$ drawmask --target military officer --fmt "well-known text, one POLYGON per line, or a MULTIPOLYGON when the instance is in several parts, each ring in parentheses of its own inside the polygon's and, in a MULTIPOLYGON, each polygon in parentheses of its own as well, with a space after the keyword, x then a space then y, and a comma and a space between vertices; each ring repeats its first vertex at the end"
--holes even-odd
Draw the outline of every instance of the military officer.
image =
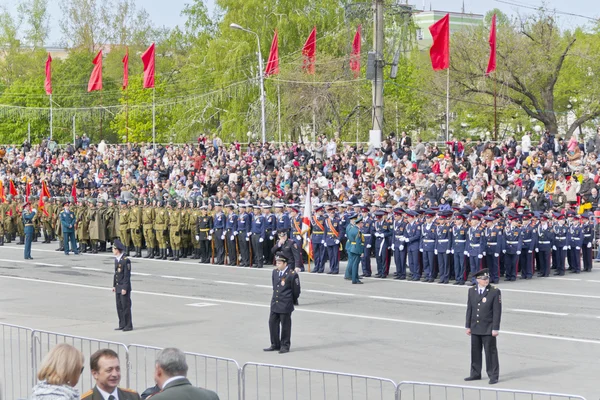
POLYGON ((487 227, 485 231, 486 238, 485 257, 486 266, 490 273, 490 282, 496 285, 499 281, 500 271, 500 255, 504 247, 504 233, 502 228, 496 224, 496 218, 493 216, 485 216, 484 219, 487 223, 487 227))
POLYGON ((294 304, 297 303, 301 292, 299 276, 293 268, 288 268, 288 260, 283 254, 279 253, 276 256, 276 267, 272 273, 273 296, 271 302, 269 322, 269 327, 271 342, 271 346, 263 350, 266 351, 277 351, 281 354, 289 352, 291 344, 291 315, 294 310, 294 304))
POLYGON ((301 254, 301 250, 295 241, 288 238, 289 230, 285 228, 283 228, 277 231, 277 240, 274 245, 271 252, 274 254, 281 253, 288 261, 288 268, 294 269, 298 272, 303 272, 304 268, 302 262, 301 254))
POLYGON ((31 245, 33 240, 34 230, 34 225, 33 221, 36 215, 36 210, 32 210, 31 204, 28 201, 23 208, 22 217, 24 225, 25 240, 24 253, 24 259, 28 260, 32 260, 31 253, 31 245))
POLYGON ((335 207, 331 206, 327 208, 328 216, 325 222, 325 234, 324 238, 327 254, 329 261, 329 270, 328 274, 339 274, 339 256, 340 234, 340 220, 335 215, 335 207))
POLYGON ((284 213, 283 210, 284 204, 279 203, 275 205, 276 214, 275 212, 276 224, 275 229, 278 233, 282 229, 288 229, 288 237, 290 237, 291 226, 291 222, 288 214, 284 213))
POLYGON ((77 221, 74 213, 70 209, 70 202, 66 200, 63 204, 63 210, 60 214, 61 231, 64 238, 63 246, 65 255, 69 255, 70 250, 69 245, 70 245, 72 250, 76 255, 79 254, 75 237, 75 226, 77 221))
POLYGON ((142 256, 141 252, 142 242, 142 209, 138 205, 137 199, 133 198, 129 202, 130 209, 129 212, 129 230, 134 247, 135 253, 133 256, 135 258, 141 258, 142 256))
POLYGON ((158 258, 163 260, 167 260, 167 251, 168 229, 168 212, 165 208, 165 203, 163 199, 158 202, 158 207, 156 210, 153 228, 156 234, 156 239, 159 249, 158 258))
POLYGON ((58 240, 59 246, 55 251, 64 251, 64 245, 62 228, 62 224, 60 220, 60 215, 62 211, 62 198, 55 198, 56 206, 52 215, 53 230, 55 233, 58 240))
MULTIPOLYGON (((438 283, 443 284, 449 284, 450 270, 449 260, 453 243, 452 242, 452 233, 448 219, 452 213, 451 211, 439 212, 439 222, 436 226, 436 233, 434 254, 436 255, 437 259, 440 278, 438 283)), ((433 276, 435 279, 435 274, 433 276)))
POLYGON ((407 223, 404 219, 402 209, 394 209, 394 221, 392 226, 393 232, 393 237, 391 249, 392 251, 396 268, 396 275, 394 279, 402 280, 406 280, 406 267, 407 253, 405 237, 405 231, 407 223))
POLYGON ((50 203, 48 197, 44 196, 42 199, 45 205, 46 213, 40 213, 40 219, 44 241, 41 243, 50 243, 53 236, 52 225, 52 217, 54 205, 50 203))
POLYGON ((193 255, 189 258, 194 259, 200 259, 200 247, 199 236, 197 233, 197 222, 201 215, 201 210, 200 210, 202 199, 197 197, 196 200, 191 199, 190 203, 192 207, 190 214, 189 223, 189 228, 192 233, 191 236, 191 245, 193 249, 193 255))
POLYGON ((251 233, 252 215, 248 212, 246 203, 239 203, 239 213, 236 231, 238 232, 237 239, 241 261, 240 262, 240 266, 245 267, 250 267, 250 241, 251 233))
POLYGON ((369 208, 365 206, 361 208, 363 224, 361 231, 365 239, 364 253, 361 260, 362 277, 368 277, 372 276, 371 261, 370 255, 371 257, 372 246, 374 242, 374 220, 369 213, 369 208))
POLYGON ((555 213, 553 216, 556 223, 552 228, 553 234, 553 241, 552 246, 554 258, 554 263, 556 266, 556 271, 554 275, 564 276, 565 272, 565 258, 567 254, 568 247, 567 243, 569 228, 565 224, 565 216, 559 213, 555 213))
POLYGON ((465 255, 464 255, 467 239, 467 228, 464 222, 466 218, 464 214, 457 213, 452 227, 452 244, 453 244, 451 252, 453 256, 453 261, 455 276, 455 285, 465 285, 465 255))
MULTIPOLYGON (((224 265, 225 253, 225 236, 224 232, 226 221, 226 217, 224 213, 221 208, 221 204, 217 202, 214 205, 214 215, 213 220, 214 240, 215 264, 220 265, 224 265)), ((213 233, 211 231, 211 236, 213 233)), ((261 264, 262 267, 262 261, 261 264)))
POLYGON ((224 233, 227 244, 227 254, 230 267, 238 264, 237 241, 237 237, 239 232, 237 231, 238 217, 234 212, 235 206, 232 202, 226 206, 228 213, 225 224, 225 231, 224 233))
POLYGON ((125 254, 125 246, 117 239, 113 245, 113 253, 115 257, 115 271, 112 289, 116 296, 116 305, 119 322, 119 326, 115 330, 129 331, 133 330, 131 311, 131 261, 125 254))
POLYGON ((181 232, 182 220, 181 203, 171 199, 168 217, 169 241, 171 246, 172 252, 172 256, 171 261, 179 261, 179 259, 181 248, 181 232))
POLYGON ((4 226, 7 215, 6 215, 8 208, 7 203, 3 202, 0 202, 0 246, 4 246, 5 235, 5 231, 4 226))
POLYGON ((509 215, 509 224, 505 229, 504 235, 505 241, 505 245, 502 251, 505 255, 504 261, 505 269, 505 281, 516 281, 517 267, 519 257, 522 252, 522 238, 521 229, 518 225, 520 218, 519 216, 509 215))
POLYGON ((88 204, 91 204, 91 199, 83 199, 80 205, 76 207, 74 211, 76 216, 77 222, 75 228, 77 238, 79 242, 80 253, 87 253, 88 249, 90 248, 89 243, 90 240, 89 231, 88 204))
POLYGON ((212 216, 207 214, 208 206, 202 205, 200 208, 200 214, 197 220, 196 231, 198 238, 200 246, 200 263, 209 263, 211 256, 211 242, 212 238, 210 232, 213 228, 213 221, 212 216))
POLYGON ((521 279, 531 279, 533 272, 533 251, 535 247, 534 238, 534 228, 531 224, 531 215, 524 213, 522 215, 523 224, 521 228, 522 240, 522 248, 519 260, 519 265, 521 272, 521 279))
POLYGON ((262 268, 264 260, 263 257, 263 244, 265 239, 266 233, 266 218, 261 214, 259 205, 253 206, 254 211, 254 215, 252 220, 251 231, 252 234, 251 239, 252 252, 253 258, 251 268, 262 268))
POLYGON ((156 210, 152 205, 150 199, 146 198, 144 200, 144 205, 142 211, 142 222, 143 234, 146 244, 147 254, 145 258, 153 259, 156 255, 157 258, 159 254, 157 247, 156 237, 154 229, 154 223, 156 210))
POLYGON ((420 251, 423 257, 423 282, 427 282, 431 283, 434 282, 434 269, 435 247, 437 227, 434 219, 435 215, 435 211, 431 210, 425 210, 425 216, 426 220, 424 224, 421 225, 421 240, 420 251))
POLYGON ((581 270, 581 249, 583 245, 584 236, 583 228, 580 224, 581 218, 578 214, 573 217, 573 222, 569 229, 568 240, 568 245, 567 256, 569 260, 570 271, 579 274, 581 270))
POLYGON ((96 254, 98 251, 98 245, 100 241, 104 241, 105 239, 104 235, 105 231, 105 222, 103 218, 104 217, 99 208, 96 207, 96 199, 91 199, 89 208, 87 211, 87 218, 89 221, 89 235, 91 243, 91 250, 92 254, 96 254))
POLYGON ((106 240, 112 244, 119 235, 119 224, 120 226, 119 217, 119 210, 115 199, 111 198, 108 201, 108 206, 105 212, 106 234, 106 240))
POLYGON ((125 253, 129 258, 131 240, 129 226, 129 219, 130 211, 127 205, 127 201, 121 199, 121 207, 119 210, 118 218, 119 222, 119 235, 120 240, 125 247, 125 253))
POLYGON ((263 243, 264 247, 263 248, 265 261, 271 266, 274 260, 274 256, 271 251, 277 230, 277 219, 276 215, 271 213, 271 206, 265 203, 262 207, 263 214, 265 218, 266 228, 265 242, 263 243))
POLYGON ((348 255, 348 262, 345 274, 345 279, 351 280, 353 284, 362 284, 362 281, 359 280, 358 269, 361 258, 364 253, 365 240, 364 236, 361 232, 361 229, 364 222, 361 216, 356 213, 351 213, 347 216, 349 223, 346 228, 346 234, 348 239, 346 243, 346 251, 348 255))
POLYGON ((489 283, 490 275, 487 269, 483 269, 474 275, 477 285, 468 290, 468 297, 466 317, 466 332, 471 338, 471 363, 470 374, 464 381, 472 381, 481 379, 482 361, 482 347, 485 351, 486 361, 486 369, 489 379, 489 384, 497 384, 499 377, 499 367, 497 345, 496 341, 499 334, 502 309, 500 290, 489 283))
POLYGON ((535 252, 539 254, 539 259, 540 263, 539 268, 538 277, 549 277, 550 266, 551 248, 554 235, 551 228, 548 223, 548 217, 543 213, 540 217, 540 223, 536 229, 535 252))
POLYGON ((404 234, 408 260, 408 264, 411 275, 410 276, 410 281, 419 281, 421 277, 419 258, 421 233, 421 227, 417 219, 418 214, 412 210, 407 210, 406 215, 407 223, 404 234))
POLYGON ((323 273, 324 271, 326 249, 325 240, 325 224, 326 218, 323 214, 323 206, 317 206, 315 209, 315 215, 311 219, 311 241, 313 249, 314 262, 315 266, 311 273, 323 273))
POLYGON ((592 248, 594 240, 594 221, 593 223, 594 214, 590 212, 587 212, 582 215, 582 219, 583 225, 582 224, 583 234, 582 256, 583 264, 583 270, 586 272, 591 272, 593 263, 592 254, 592 248))
POLYGON ((482 269, 482 260, 484 256, 486 243, 485 228, 481 222, 482 216, 477 213, 472 213, 470 221, 471 225, 467 231, 467 240, 464 255, 468 257, 470 270, 471 281, 467 284, 471 286, 476 284, 475 274, 482 269))

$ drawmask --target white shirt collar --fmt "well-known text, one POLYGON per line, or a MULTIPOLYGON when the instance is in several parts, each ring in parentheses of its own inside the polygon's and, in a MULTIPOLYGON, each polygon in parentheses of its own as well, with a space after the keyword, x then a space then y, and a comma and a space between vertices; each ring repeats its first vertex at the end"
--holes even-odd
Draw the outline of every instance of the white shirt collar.
POLYGON ((114 396, 115 400, 119 400, 118 392, 118 388, 114 388, 116 389, 111 393, 108 393, 101 389, 100 387, 96 386, 96 387, 102 396, 104 400, 108 400, 110 395, 114 396))
POLYGON ((163 385, 161 389, 162 390, 170 383, 178 379, 185 379, 185 376, 175 376, 170 378, 163 384, 163 385))
POLYGON ((116 257, 116 261, 119 262, 122 258, 124 254, 125 253, 121 253, 116 257))

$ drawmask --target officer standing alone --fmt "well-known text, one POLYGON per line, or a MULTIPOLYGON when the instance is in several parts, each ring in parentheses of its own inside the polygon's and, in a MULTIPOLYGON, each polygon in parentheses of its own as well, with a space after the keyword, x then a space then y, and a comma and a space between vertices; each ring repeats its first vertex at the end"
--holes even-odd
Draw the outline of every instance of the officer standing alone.
POLYGON ((281 253, 276 254, 276 267, 272 273, 273 296, 271 302, 269 324, 271 342, 271 346, 263 350, 266 351, 277 351, 281 354, 289 352, 291 344, 291 315, 294 310, 294 303, 297 303, 301 291, 299 277, 293 268, 288 268, 288 259, 281 253))
POLYGON ((474 275, 478 283, 468 290, 468 297, 466 317, 466 332, 471 338, 471 364, 470 375, 464 381, 481 380, 482 360, 482 347, 485 351, 486 361, 486 368, 489 379, 489 384, 497 384, 499 377, 499 365, 496 339, 499 334, 502 308, 500 290, 489 283, 490 279, 489 269, 481 270, 474 275))
POLYGON ((116 296, 116 305, 119 322, 119 326, 114 330, 133 331, 131 309, 131 260, 124 254, 126 249, 125 245, 120 240, 116 239, 113 246, 113 253, 115 256, 115 271, 112 289, 116 296))

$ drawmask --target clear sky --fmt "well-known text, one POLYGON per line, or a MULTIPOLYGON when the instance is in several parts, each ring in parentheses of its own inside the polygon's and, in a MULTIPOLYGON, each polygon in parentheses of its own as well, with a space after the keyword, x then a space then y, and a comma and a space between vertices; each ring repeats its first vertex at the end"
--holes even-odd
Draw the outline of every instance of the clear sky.
MULTIPOLYGON (((136 0, 138 6, 146 9, 155 25, 171 27, 183 24, 184 20, 181 16, 181 12, 185 4, 192 0, 136 0)), ((464 0, 465 12, 479 13, 483 14, 493 8, 498 8, 508 14, 523 14, 532 13, 530 9, 505 3, 534 7, 539 6, 543 3, 537 0, 464 0)), ((580 14, 590 17, 600 17, 600 0, 545 0, 546 7, 555 8, 559 11, 580 14)), ((51 16, 51 30, 49 44, 58 44, 61 36, 58 22, 60 18, 59 0, 49 0, 49 5, 51 16)), ((461 11, 463 0, 425 0, 425 8, 444 11, 461 11)), ((560 15, 561 26, 566 28, 590 23, 590 21, 582 18, 560 15)), ((9 10, 14 11, 18 0, 0 0, 0 5, 7 5, 9 10)), ((423 8, 423 0, 408 0, 412 4, 416 4, 417 8, 423 8)), ((214 6, 214 0, 205 0, 210 11, 214 6)), ((355 0, 360 3, 370 0, 355 0)))

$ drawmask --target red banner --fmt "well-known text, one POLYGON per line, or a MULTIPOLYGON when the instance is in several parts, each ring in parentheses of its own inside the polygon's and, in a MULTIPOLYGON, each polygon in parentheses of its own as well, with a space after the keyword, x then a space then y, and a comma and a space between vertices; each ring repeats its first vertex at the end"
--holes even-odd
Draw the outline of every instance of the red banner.
POLYGON ((361 51, 361 32, 362 28, 359 24, 352 44, 352 52, 350 58, 350 68, 354 73, 354 77, 357 78, 359 77, 361 65, 360 61, 361 51))
POLYGON ((48 55, 45 67, 45 90, 47 95, 51 95, 52 93, 51 72, 51 65, 52 59, 50 53, 48 53, 48 55))
POLYGON ((95 57, 93 61, 94 67, 88 83, 88 92, 102 90, 102 50, 100 50, 96 57, 95 57))
POLYGON ((489 40, 490 50, 490 54, 488 64, 486 71, 486 75, 488 75, 492 72, 496 70, 496 14, 494 14, 492 18, 492 23, 491 27, 489 40))
POLYGON ((429 29, 433 39, 433 44, 430 50, 430 56, 433 70, 443 70, 449 68, 450 56, 450 47, 449 13, 444 17, 428 28, 429 29))
POLYGON ((76 204, 78 203, 77 198, 76 185, 74 181, 73 184, 71 192, 71 196, 73 199, 73 203, 76 204))
POLYGON ((155 45, 153 42, 148 49, 143 53, 141 57, 143 62, 144 68, 144 75, 143 88, 155 88, 155 45))
POLYGON ((264 73, 266 77, 279 73, 279 68, 278 45, 278 33, 279 32, 275 31, 270 50, 269 56, 264 73))
POLYGON ((313 28, 303 47, 302 52, 304 59, 304 63, 302 68, 309 74, 315 74, 316 49, 316 27, 313 28))
POLYGON ((126 53, 122 61, 124 66, 123 77, 123 82, 122 87, 124 91, 128 86, 128 70, 129 56, 128 49, 127 47, 126 53))
POLYGON ((45 181, 42 181, 42 192, 41 197, 47 197, 49 200, 51 197, 50 193, 47 187, 47 185, 45 181))
POLYGON ((9 194, 13 197, 18 195, 18 193, 15 187, 13 180, 10 180, 9 187, 9 194))

